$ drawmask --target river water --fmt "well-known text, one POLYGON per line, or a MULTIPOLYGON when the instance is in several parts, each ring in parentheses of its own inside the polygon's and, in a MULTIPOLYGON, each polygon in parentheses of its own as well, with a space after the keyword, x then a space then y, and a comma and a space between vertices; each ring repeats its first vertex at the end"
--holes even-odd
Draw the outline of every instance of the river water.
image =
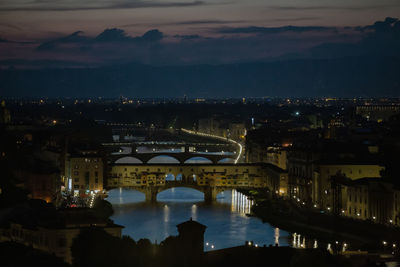
POLYGON ((123 234, 128 235, 137 241, 141 238, 147 238, 154 242, 160 242, 170 235, 178 235, 176 225, 191 218, 207 226, 204 239, 206 251, 242 245, 247 241, 252 241, 259 246, 279 243, 283 247, 289 244, 289 233, 262 222, 258 218, 245 216, 249 213, 252 202, 235 190, 222 192, 218 195, 216 204, 204 204, 203 199, 203 193, 189 188, 174 188, 158 193, 156 204, 149 204, 144 201, 144 194, 137 191, 126 189, 116 189, 109 191, 108 199, 113 205, 115 213, 112 217, 115 223, 125 226, 123 234))

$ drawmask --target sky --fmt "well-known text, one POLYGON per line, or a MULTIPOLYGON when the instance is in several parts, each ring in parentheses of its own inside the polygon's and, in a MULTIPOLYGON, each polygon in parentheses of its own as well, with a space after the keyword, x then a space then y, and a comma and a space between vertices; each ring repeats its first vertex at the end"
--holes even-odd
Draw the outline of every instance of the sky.
POLYGON ((156 28, 167 34, 200 34, 210 36, 215 35, 214 28, 219 27, 242 27, 251 26, 274 27, 288 25, 317 26, 348 26, 367 25, 387 17, 397 17, 400 13, 400 1, 396 0, 298 0, 84 0, 0 0, 0 37, 15 40, 42 40, 59 37, 78 31, 82 31, 89 36, 97 35, 107 28, 119 28, 124 30, 130 35, 140 35, 148 30, 156 28))
POLYGON ((394 51, 380 44, 376 45, 374 40, 385 39, 392 47, 393 41, 376 35, 371 37, 371 33, 389 31, 375 25, 379 21, 390 29, 390 38, 399 40, 400 23, 397 18, 400 14, 400 0, 334 0, 165 0, 0 0, 0 68, 45 66, 72 67, 93 66, 129 63, 133 62, 154 65, 223 64, 283 59, 337 54, 346 55, 359 51, 367 52, 370 47, 380 47, 382 51, 394 51), (356 45, 363 42, 363 47, 350 49, 344 45, 356 45))

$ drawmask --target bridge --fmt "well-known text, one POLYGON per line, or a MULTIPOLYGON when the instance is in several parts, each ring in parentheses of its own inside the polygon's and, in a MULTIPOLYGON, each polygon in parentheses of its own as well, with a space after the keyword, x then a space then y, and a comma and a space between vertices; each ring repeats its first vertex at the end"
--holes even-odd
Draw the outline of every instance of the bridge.
POLYGON ((112 163, 129 163, 127 162, 136 163, 141 163, 145 164, 152 163, 152 161, 156 162, 163 159, 167 159, 170 163, 183 164, 190 162, 192 160, 200 160, 208 162, 214 164, 218 164, 222 160, 227 160, 232 163, 237 157, 236 152, 228 153, 212 153, 190 152, 155 152, 139 153, 133 152, 128 154, 117 154, 109 155, 108 158, 112 163))
POLYGON ((157 194, 165 190, 175 187, 185 187, 192 188, 204 193, 204 198, 206 202, 211 202, 216 200, 217 194, 225 190, 241 188, 263 188, 272 186, 273 182, 268 175, 268 171, 264 164, 166 164, 113 164, 110 168, 106 188, 110 189, 122 187, 136 190, 144 193, 148 202, 155 202, 157 199, 157 194))

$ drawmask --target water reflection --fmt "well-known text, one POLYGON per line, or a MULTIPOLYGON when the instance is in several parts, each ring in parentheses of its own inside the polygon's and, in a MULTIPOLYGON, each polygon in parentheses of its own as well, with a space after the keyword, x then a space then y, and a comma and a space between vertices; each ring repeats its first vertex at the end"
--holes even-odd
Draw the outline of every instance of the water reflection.
POLYGON ((248 197, 241 193, 235 190, 232 190, 232 195, 231 208, 233 212, 236 212, 242 215, 250 214, 251 212, 251 208, 254 203, 254 201, 249 199, 248 197))
POLYGON ((252 241, 260 246, 273 244, 288 245, 288 233, 273 227, 268 224, 263 224, 259 219, 244 215, 250 212, 252 201, 235 191, 226 191, 218 195, 216 204, 210 205, 206 205, 203 201, 203 193, 192 189, 184 188, 174 188, 158 194, 158 203, 152 205, 144 203, 144 194, 133 190, 121 189, 110 190, 108 199, 113 205, 115 212, 112 218, 116 223, 125 226, 122 234, 129 235, 136 240, 143 238, 148 238, 153 242, 160 242, 170 235, 177 235, 176 225, 187 220, 191 217, 207 226, 205 237, 205 249, 209 250, 235 246, 244 244, 246 240, 252 241))

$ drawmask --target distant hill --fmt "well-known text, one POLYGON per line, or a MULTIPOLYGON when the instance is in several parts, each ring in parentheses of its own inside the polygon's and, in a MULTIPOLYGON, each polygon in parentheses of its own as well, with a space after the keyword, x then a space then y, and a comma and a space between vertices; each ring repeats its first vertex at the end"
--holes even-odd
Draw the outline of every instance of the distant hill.
POLYGON ((271 62, 218 65, 166 66, 153 66, 137 64, 131 64, 93 68, 76 68, 14 69, 0 70, 0 96, 33 97, 47 96, 52 97, 90 97, 94 96, 115 97, 121 95, 133 97, 181 97, 184 93, 190 97, 250 97, 273 96, 289 97, 312 96, 334 96, 341 97, 364 96, 400 96, 400 59, 396 57, 349 57, 330 59, 301 59, 271 62))

